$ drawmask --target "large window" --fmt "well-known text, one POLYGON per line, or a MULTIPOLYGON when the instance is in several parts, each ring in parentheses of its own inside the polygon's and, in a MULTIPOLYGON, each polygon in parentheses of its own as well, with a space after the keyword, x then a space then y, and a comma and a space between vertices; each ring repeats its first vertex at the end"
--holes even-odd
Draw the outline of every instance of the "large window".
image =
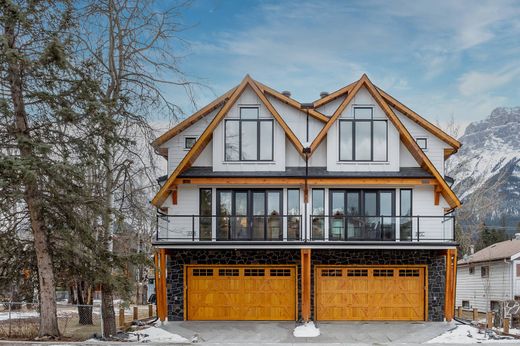
POLYGON ((289 215, 288 219, 287 236, 288 240, 296 240, 300 239, 301 225, 300 202, 300 189, 287 189, 287 214, 289 215))
POLYGON ((403 241, 412 241, 412 231, 413 227, 412 222, 412 189, 401 189, 400 192, 400 239, 403 241))
POLYGON ((229 119, 225 121, 225 161, 273 161, 273 119, 259 119, 259 107, 240 107, 240 119, 229 119))
POLYGON ((199 207, 200 215, 200 230, 199 234, 200 240, 211 240, 212 236, 212 189, 208 188, 200 189, 199 207))
POLYGON ((311 217, 312 221, 311 239, 324 239, 325 205, 325 193, 324 189, 312 189, 312 213, 311 217))
POLYGON ((353 119, 343 119, 339 121, 339 161, 387 161, 388 149, 387 121, 373 118, 373 107, 354 107, 353 119))
POLYGON ((218 189, 217 194, 217 240, 281 240, 283 235, 282 226, 282 190, 278 189, 260 190, 250 189, 222 190, 218 189))

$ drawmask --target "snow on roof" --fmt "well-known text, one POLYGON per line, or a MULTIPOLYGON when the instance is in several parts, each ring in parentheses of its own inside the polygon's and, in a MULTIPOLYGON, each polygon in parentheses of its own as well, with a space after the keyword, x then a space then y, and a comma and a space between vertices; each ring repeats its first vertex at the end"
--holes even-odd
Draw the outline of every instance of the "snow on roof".
POLYGON ((491 245, 465 258, 458 261, 458 264, 468 264, 474 262, 480 262, 497 260, 504 259, 509 259, 516 254, 520 252, 520 239, 511 239, 513 240, 508 240, 491 245))

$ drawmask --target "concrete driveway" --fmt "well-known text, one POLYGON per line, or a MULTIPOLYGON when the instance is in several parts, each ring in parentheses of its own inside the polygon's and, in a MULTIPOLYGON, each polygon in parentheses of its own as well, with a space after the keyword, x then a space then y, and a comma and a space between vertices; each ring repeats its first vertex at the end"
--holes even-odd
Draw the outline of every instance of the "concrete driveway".
POLYGON ((189 340, 196 334, 201 338, 204 345, 225 345, 233 344, 242 345, 246 344, 255 345, 284 344, 292 345, 303 344, 334 344, 338 345, 349 344, 386 344, 390 343, 419 344, 427 341, 454 327, 453 324, 442 322, 420 322, 416 323, 406 322, 330 322, 317 324, 321 332, 320 337, 310 338, 295 338, 292 334, 296 322, 243 322, 239 321, 219 322, 206 322, 184 321, 182 322, 168 322, 162 327, 168 331, 181 335, 189 340))

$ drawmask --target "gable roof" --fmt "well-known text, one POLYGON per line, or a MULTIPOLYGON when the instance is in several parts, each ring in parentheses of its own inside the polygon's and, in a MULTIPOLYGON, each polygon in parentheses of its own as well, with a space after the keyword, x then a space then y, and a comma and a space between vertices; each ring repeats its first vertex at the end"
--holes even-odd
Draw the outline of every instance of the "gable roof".
POLYGON ((461 202, 445 181, 428 157, 420 148, 407 129, 381 95, 376 87, 372 83, 366 74, 363 74, 361 78, 354 84, 343 101, 340 104, 327 123, 317 135, 311 145, 311 155, 316 149, 326 136, 331 127, 362 87, 364 86, 382 109, 398 131, 400 135, 400 139, 407 148, 419 165, 434 176, 438 183, 439 187, 439 191, 447 201, 451 208, 455 208, 461 205, 461 202))
POLYGON ((151 144, 155 149, 183 131, 219 107, 228 100, 237 87, 235 87, 230 90, 196 112, 176 125, 154 140, 151 144))
MULTIPOLYGON (((461 146, 460 142, 418 114, 386 92, 382 89, 376 86, 377 89, 385 101, 404 115, 443 141, 451 146, 454 150, 450 150, 448 156, 454 154, 461 146)), ((354 82, 334 92, 313 102, 314 108, 319 108, 343 96, 348 96, 354 86, 358 82, 354 82)))
POLYGON ((520 253, 520 240, 512 239, 493 244, 465 258, 462 259, 457 263, 462 264, 468 264, 478 262, 483 262, 499 260, 504 259, 509 259, 516 254, 520 253))
POLYGON ((160 206, 168 196, 175 180, 185 169, 189 168, 209 142, 211 140, 213 132, 217 126, 222 120, 247 87, 250 87, 260 99, 273 117, 280 125, 291 142, 295 147, 298 153, 303 154, 303 145, 296 136, 260 89, 254 80, 247 74, 238 87, 232 89, 231 95, 225 100, 223 105, 208 126, 200 136, 195 143, 182 160, 153 199, 151 203, 156 206, 160 206))
POLYGON ((359 80, 344 87, 333 93, 314 102, 312 108, 304 108, 301 103, 254 80, 247 74, 240 84, 215 100, 152 142, 152 146, 157 149, 162 144, 217 108, 222 106, 208 126, 168 179, 154 198, 151 203, 158 206, 164 202, 173 186, 175 180, 185 169, 189 168, 212 138, 213 131, 247 87, 251 88, 283 129, 286 135, 299 153, 303 156, 303 145, 299 140, 267 98, 266 94, 270 95, 292 107, 302 111, 307 111, 310 115, 319 120, 326 123, 312 142, 310 156, 314 152, 326 136, 327 132, 361 88, 365 86, 369 92, 399 132, 401 140, 421 167, 434 176, 438 183, 438 190, 444 197, 452 209, 461 205, 459 200, 426 155, 419 147, 409 132, 388 104, 390 104, 408 117, 438 136, 443 136, 454 148, 454 152, 460 147, 460 143, 427 121, 383 91, 372 84, 372 83, 365 73, 359 80), (315 109, 343 96, 347 95, 330 118, 315 109))

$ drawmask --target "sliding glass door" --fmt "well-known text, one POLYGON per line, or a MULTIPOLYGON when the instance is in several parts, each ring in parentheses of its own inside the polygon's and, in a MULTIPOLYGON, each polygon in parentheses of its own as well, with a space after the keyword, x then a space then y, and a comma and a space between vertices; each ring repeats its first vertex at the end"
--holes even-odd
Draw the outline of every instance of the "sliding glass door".
POLYGON ((391 190, 347 190, 331 189, 329 197, 330 199, 329 222, 329 240, 391 240, 395 239, 394 214, 395 216, 395 192, 391 190))
POLYGON ((234 190, 221 190, 217 189, 217 240, 275 240, 283 238, 282 201, 282 190, 277 189, 267 190, 238 189, 234 190))

